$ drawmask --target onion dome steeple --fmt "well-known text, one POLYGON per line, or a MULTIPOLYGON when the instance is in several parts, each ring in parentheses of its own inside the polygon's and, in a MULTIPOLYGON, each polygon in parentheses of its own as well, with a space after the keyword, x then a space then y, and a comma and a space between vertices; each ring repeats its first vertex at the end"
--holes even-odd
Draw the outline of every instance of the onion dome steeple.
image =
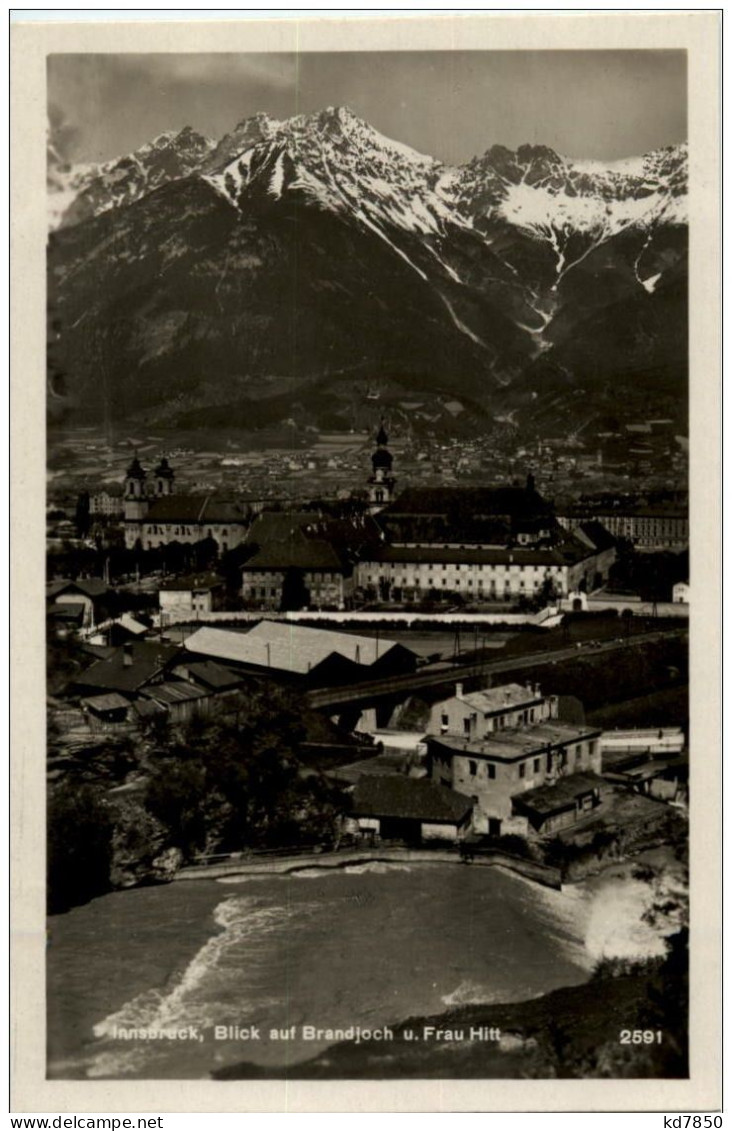
POLYGON ((169 495, 173 493, 173 482, 175 474, 168 462, 167 458, 163 456, 154 471, 155 483, 155 491, 156 495, 169 495))
POLYGON ((376 438, 377 447, 371 456, 372 468, 372 474, 369 479, 368 491, 369 499, 369 511, 373 514, 377 513, 392 500, 395 480, 392 474, 393 456, 386 446, 388 442, 388 436, 382 419, 376 438))
POLYGON ((131 479, 146 480, 146 473, 142 467, 136 454, 126 472, 126 478, 131 479))
POLYGON ((379 430, 376 437, 377 448, 371 457, 374 474, 376 474, 379 470, 387 472, 391 470, 393 462, 393 456, 386 446, 388 442, 388 435, 386 431, 382 420, 379 430))

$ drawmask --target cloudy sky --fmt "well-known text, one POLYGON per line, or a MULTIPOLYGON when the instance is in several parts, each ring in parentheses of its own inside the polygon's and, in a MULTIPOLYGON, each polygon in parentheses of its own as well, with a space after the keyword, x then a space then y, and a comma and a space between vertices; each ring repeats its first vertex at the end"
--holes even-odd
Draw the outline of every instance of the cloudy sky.
POLYGON ((683 51, 554 51, 394 52, 271 54, 161 54, 53 55, 48 62, 48 105, 54 124, 61 124, 66 156, 75 161, 99 161, 130 151, 163 131, 188 125, 217 139, 244 118, 262 110, 278 118, 317 111, 328 105, 346 105, 383 133, 449 163, 462 163, 497 142, 513 148, 524 142, 546 144, 568 157, 615 159, 686 140, 686 57, 683 51))

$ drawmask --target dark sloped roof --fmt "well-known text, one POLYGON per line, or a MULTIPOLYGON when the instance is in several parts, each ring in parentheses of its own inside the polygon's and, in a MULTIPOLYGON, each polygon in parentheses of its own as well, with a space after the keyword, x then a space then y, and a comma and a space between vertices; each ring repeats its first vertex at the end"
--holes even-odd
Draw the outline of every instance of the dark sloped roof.
POLYGON ((130 707, 130 701, 115 691, 109 693, 83 699, 82 702, 90 709, 94 711, 108 711, 113 710, 126 709, 130 707))
POLYGON ((587 772, 560 778, 553 785, 546 785, 515 795, 512 799, 515 806, 526 807, 539 814, 546 815, 573 807, 578 798, 595 790, 604 784, 603 778, 593 773, 587 772))
POLYGON ((361 777, 354 790, 353 811, 355 815, 400 818, 439 823, 457 823, 463 820, 473 807, 474 803, 470 798, 445 787, 424 779, 414 779, 401 775, 361 777))
POLYGON ((126 646, 132 650, 132 665, 125 666, 125 648, 116 648, 110 658, 99 660, 74 680, 77 685, 85 687, 94 687, 123 692, 134 692, 143 686, 164 668, 178 653, 178 648, 152 641, 135 641, 126 646))
POLYGON ((504 515, 516 516, 541 514, 550 511, 549 505, 537 491, 525 487, 504 486, 492 488, 428 487, 409 488, 402 492, 386 510, 386 514, 442 514, 448 516, 454 512, 469 513, 475 516, 504 515))
POLYGON ((248 523, 248 515, 236 502, 217 498, 210 495, 171 495, 153 499, 144 521, 156 523, 185 522, 192 523, 217 523, 228 522, 234 524, 248 523))
POLYGON ((286 542, 269 542, 259 547, 253 555, 243 566, 243 570, 272 569, 280 570, 293 568, 342 572, 345 568, 335 548, 327 540, 303 536, 297 536, 286 542))
POLYGON ((208 695, 208 691, 189 682, 171 680, 155 684, 145 689, 142 693, 143 698, 149 699, 166 706, 204 698, 208 695))
POLYGON ((64 620, 75 622, 80 622, 84 619, 85 608, 80 602, 55 602, 52 606, 49 614, 53 619, 64 620))
POLYGON ((241 672, 236 672, 214 661, 200 661, 186 664, 186 671, 197 682, 212 690, 221 690, 240 685, 244 681, 241 672))
POLYGON ((160 586, 161 591, 179 591, 186 592, 196 590, 204 590, 216 588, 223 586, 225 582, 219 575, 212 573, 203 573, 196 575, 189 575, 169 580, 164 583, 160 586))
POLYGON ((616 540, 599 521, 589 520, 580 524, 579 530, 589 539, 597 550, 600 551, 613 548, 616 544, 616 540))
POLYGON ((100 579, 96 578, 86 579, 61 579, 47 583, 46 590, 47 598, 52 598, 68 590, 80 592, 91 598, 100 597, 109 591, 108 585, 100 579))
POLYGON ((252 528, 249 539, 256 547, 254 554, 246 563, 245 569, 274 569, 281 570, 290 568, 341 571, 345 568, 344 559, 331 535, 335 533, 330 522, 314 513, 302 512, 265 512, 257 519, 252 528))
POLYGON ((370 554, 365 556, 365 560, 398 563, 469 564, 483 564, 561 566, 581 560, 592 553, 589 547, 576 541, 563 543, 561 547, 532 549, 487 547, 480 549, 445 548, 438 546, 405 547, 399 546, 382 546, 370 554))

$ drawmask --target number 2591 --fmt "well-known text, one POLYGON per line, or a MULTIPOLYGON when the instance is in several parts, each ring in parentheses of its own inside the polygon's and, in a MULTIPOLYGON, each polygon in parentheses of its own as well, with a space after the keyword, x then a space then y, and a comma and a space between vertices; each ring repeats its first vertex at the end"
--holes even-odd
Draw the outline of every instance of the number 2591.
POLYGON ((626 1029, 620 1031, 619 1040, 620 1044, 658 1044, 662 1043, 662 1031, 646 1029, 644 1030, 638 1029, 632 1030, 626 1029))

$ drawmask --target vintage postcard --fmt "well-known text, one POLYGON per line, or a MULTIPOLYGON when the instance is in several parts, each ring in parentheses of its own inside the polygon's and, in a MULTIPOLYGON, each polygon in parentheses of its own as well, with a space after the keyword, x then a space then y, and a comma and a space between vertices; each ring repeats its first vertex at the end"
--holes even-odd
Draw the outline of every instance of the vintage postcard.
POLYGON ((720 1106, 719 360, 718 15, 641 12, 597 15, 449 15, 431 18, 16 23, 12 31, 14 740, 12 752, 14 1111, 717 1111, 720 1106))

